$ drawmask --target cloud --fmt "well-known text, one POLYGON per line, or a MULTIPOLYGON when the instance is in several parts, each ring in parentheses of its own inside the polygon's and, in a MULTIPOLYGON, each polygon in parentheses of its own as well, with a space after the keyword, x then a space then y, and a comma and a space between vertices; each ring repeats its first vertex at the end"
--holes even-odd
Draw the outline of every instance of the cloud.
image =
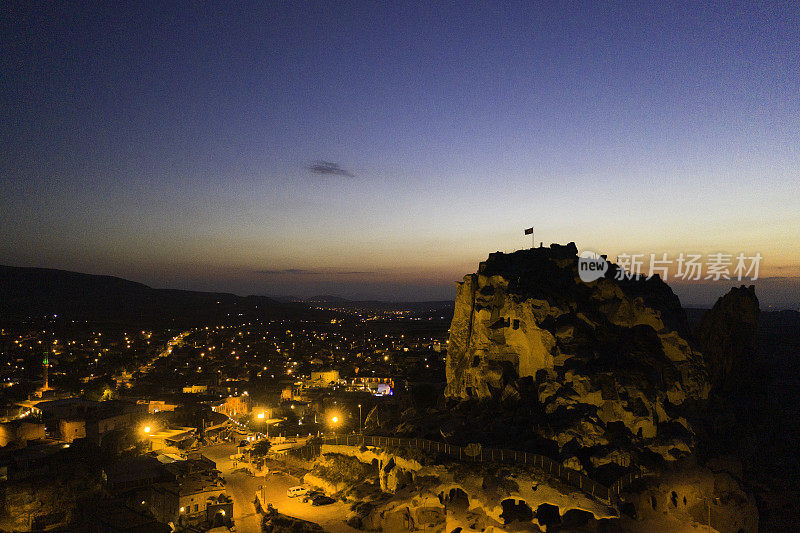
POLYGON ((338 163, 323 161, 317 161, 307 167, 312 173, 320 175, 334 176, 355 177, 354 174, 340 167, 338 163))

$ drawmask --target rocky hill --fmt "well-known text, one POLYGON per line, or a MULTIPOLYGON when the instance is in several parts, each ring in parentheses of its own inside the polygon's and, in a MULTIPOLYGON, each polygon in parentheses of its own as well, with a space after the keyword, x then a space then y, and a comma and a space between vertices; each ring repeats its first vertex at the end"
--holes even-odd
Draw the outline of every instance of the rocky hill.
MULTIPOLYGON (((440 423, 440 433, 462 443, 473 442, 538 451, 607 485, 624 476, 642 476, 621 496, 633 505, 639 517, 667 513, 679 522, 706 523, 701 512, 703 499, 724 498, 732 506, 718 509, 719 520, 736 529, 752 530, 758 519, 753 501, 734 480, 715 480, 716 474, 698 464, 696 452, 703 413, 712 387, 706 360, 693 341, 684 312, 676 295, 657 275, 649 279, 625 275, 611 262, 604 277, 587 283, 579 279, 577 247, 572 243, 509 253, 493 253, 459 284, 447 355, 447 383, 445 394, 450 406, 447 416, 427 413, 427 424, 440 423), (727 487, 717 494, 714 487, 727 487)), ((727 318, 719 311, 706 320, 720 342, 737 342, 721 329, 727 318)), ((426 423, 408 418, 399 428, 413 433, 426 423)))
POLYGON ((624 427, 629 431, 631 450, 614 447, 614 460, 624 467, 639 460, 630 453, 648 451, 669 463, 691 453, 694 433, 681 408, 685 402, 705 399, 710 391, 703 356, 690 345, 685 315, 675 294, 658 277, 616 280, 617 266, 612 264, 606 276, 590 283, 583 283, 578 276, 577 248, 573 244, 518 251, 512 254, 494 253, 459 285, 447 356, 447 397, 460 400, 530 400, 533 394, 548 418, 553 418, 543 436, 556 442, 561 453, 566 447, 576 452, 570 463, 583 468, 595 467, 612 459, 597 456, 609 443, 611 429, 624 427))
POLYGON ((115 277, 95 275, 52 269, 17 267, 0 265, 0 321, 28 320, 57 315, 74 320, 162 326, 167 325, 174 327, 193 326, 209 321, 216 321, 241 314, 269 317, 302 316, 320 314, 301 303, 281 303, 264 296, 240 296, 232 294, 152 288, 146 285, 115 277))
POLYGON ((754 286, 734 288, 727 294, 718 300, 710 311, 703 316, 694 334, 704 353, 712 384, 718 388, 727 388, 736 387, 747 374, 748 363, 752 363, 757 348, 758 324, 760 309, 754 286))

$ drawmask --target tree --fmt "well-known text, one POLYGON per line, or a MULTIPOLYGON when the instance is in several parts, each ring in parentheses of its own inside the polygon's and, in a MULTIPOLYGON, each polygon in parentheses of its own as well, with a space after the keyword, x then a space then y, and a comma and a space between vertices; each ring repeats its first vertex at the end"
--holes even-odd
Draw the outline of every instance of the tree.
POLYGON ((252 446, 251 452, 252 456, 258 457, 262 457, 266 456, 269 452, 271 445, 270 441, 265 439, 257 442, 252 446))

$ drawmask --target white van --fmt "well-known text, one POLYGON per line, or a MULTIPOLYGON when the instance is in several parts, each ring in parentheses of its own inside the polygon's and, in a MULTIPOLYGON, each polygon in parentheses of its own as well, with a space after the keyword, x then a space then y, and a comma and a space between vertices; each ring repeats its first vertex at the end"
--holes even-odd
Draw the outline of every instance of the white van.
POLYGON ((302 486, 296 486, 288 489, 287 491, 287 495, 289 498, 296 497, 304 495, 308 492, 308 489, 302 486))

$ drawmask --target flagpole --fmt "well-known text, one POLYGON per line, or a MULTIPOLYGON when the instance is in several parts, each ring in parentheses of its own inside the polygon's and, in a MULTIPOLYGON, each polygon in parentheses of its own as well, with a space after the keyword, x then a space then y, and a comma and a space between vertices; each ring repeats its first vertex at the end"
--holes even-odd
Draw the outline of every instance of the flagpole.
POLYGON ((531 249, 535 248, 535 239, 534 228, 532 225, 532 227, 524 229, 524 234, 526 235, 530 234, 531 235, 532 243, 532 247, 531 249))

